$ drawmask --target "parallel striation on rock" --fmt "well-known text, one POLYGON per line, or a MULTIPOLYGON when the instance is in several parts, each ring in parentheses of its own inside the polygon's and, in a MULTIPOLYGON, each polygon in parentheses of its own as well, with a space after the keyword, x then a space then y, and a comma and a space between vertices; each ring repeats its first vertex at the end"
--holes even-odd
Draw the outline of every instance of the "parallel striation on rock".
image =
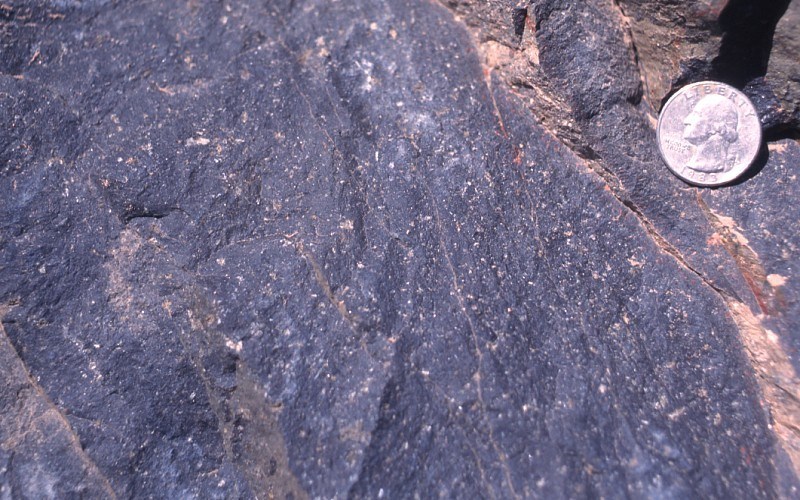
MULTIPOLYGON (((719 218, 752 183, 701 198, 658 169, 637 67, 612 2, 540 3, 526 10, 524 24, 538 31, 519 34, 520 5, 505 5, 513 34, 493 40, 526 50, 547 90, 561 93, 543 110, 561 108, 574 142, 566 141, 528 107, 527 95, 482 64, 481 43, 451 13, 469 14, 470 2, 294 1, 169 3, 144 0, 132 2, 13 2, 3 7, 0 117, 7 130, 0 139, 0 300, 2 311, 0 410, 0 492, 24 497, 101 496, 239 498, 288 497, 725 497, 772 498, 789 492, 795 478, 780 435, 776 438, 730 300, 755 309, 760 301, 725 244, 714 244, 719 218), (26 431, 47 424, 53 431, 26 431)), ((792 263, 798 259, 792 241, 781 238, 754 248, 769 272, 786 278, 783 317, 768 327, 787 337, 796 319, 792 263), (787 257, 765 258, 777 244, 787 257)), ((789 180, 797 144, 788 141, 784 150, 773 148, 762 174, 776 168, 789 180)), ((759 195, 754 203, 766 214, 779 202, 759 195)), ((763 226, 739 221, 752 243, 763 226)))

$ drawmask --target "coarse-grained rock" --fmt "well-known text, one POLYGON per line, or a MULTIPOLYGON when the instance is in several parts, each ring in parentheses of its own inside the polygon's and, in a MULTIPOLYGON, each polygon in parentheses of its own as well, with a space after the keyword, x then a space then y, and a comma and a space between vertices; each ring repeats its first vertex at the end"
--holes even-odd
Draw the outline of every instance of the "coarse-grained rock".
POLYGON ((796 173, 800 152, 796 140, 784 139, 765 147, 760 163, 741 184, 704 191, 681 184, 659 161, 653 139, 653 116, 623 12, 610 0, 579 2, 357 1, 109 2, 12 1, 0 9, 0 315, 0 497, 289 498, 522 497, 790 498, 797 493, 797 284, 796 173))

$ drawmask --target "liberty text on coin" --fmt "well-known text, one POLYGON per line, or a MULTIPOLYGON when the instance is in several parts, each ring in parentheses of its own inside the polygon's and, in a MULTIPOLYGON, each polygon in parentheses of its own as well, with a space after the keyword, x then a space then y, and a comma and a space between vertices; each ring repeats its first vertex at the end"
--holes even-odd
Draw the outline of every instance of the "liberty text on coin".
POLYGON ((662 158, 673 173, 688 183, 701 186, 717 186, 729 183, 746 171, 756 157, 761 145, 761 125, 753 105, 745 95, 733 87, 719 82, 706 81, 689 85, 681 89, 667 101, 660 114, 657 129, 657 139, 662 158))

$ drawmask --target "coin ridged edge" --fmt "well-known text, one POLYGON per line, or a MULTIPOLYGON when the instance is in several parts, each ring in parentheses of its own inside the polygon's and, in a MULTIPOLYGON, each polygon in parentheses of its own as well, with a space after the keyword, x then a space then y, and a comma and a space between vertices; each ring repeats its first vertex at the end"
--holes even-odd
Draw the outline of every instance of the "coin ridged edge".
POLYGON ((754 104, 742 91, 726 83, 716 81, 706 80, 689 84, 681 88, 672 95, 662 107, 658 117, 656 131, 656 141, 658 148, 660 157, 669 171, 679 179, 691 185, 702 187, 719 187, 729 185, 738 179, 751 168, 763 143, 763 133, 758 113, 754 104), (705 85, 721 85, 726 87, 737 93, 752 109, 758 122, 756 147, 754 152, 744 168, 741 172, 732 178, 721 182, 705 182, 685 177, 672 167, 662 147, 661 133, 662 125, 662 117, 671 104, 686 90, 705 85))

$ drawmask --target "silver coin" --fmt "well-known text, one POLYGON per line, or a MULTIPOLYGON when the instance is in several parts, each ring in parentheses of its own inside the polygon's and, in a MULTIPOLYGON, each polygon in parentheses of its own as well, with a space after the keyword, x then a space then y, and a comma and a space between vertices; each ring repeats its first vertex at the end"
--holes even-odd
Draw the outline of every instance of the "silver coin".
POLYGON ((667 101, 660 114, 657 129, 657 139, 661 155, 672 172, 686 182, 701 186, 716 186, 729 183, 746 171, 756 157, 761 145, 761 126, 753 104, 743 93, 728 85, 719 82, 705 81, 689 85, 681 89, 667 101))

